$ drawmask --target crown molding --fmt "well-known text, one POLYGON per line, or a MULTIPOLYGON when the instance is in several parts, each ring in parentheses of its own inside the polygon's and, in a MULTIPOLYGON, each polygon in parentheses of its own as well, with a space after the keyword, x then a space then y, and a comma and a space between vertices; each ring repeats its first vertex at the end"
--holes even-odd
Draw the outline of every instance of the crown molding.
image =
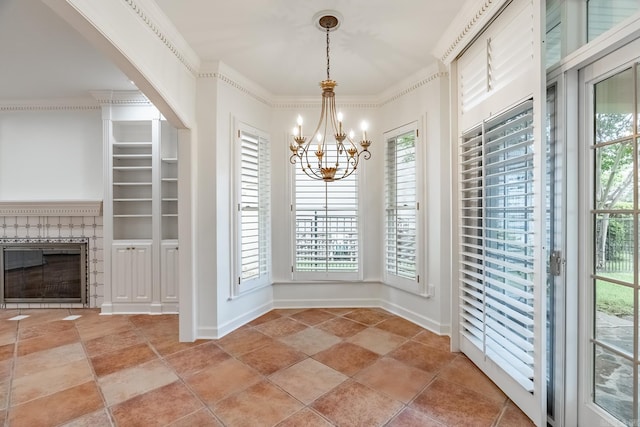
POLYGON ((192 75, 196 75, 197 71, 200 67, 200 60, 198 56, 185 40, 177 29, 157 5, 153 0, 124 0, 125 3, 157 37, 165 46, 184 66, 192 75))
POLYGON ((0 217, 5 216, 100 216, 102 213, 102 200, 59 200, 57 201, 0 201, 0 217))
POLYGON ((496 15, 505 5, 511 2, 511 0, 469 0, 449 26, 434 49, 432 53, 445 64, 450 64, 474 39, 496 15))
POLYGON ((274 107, 273 103, 271 100, 272 96, 269 94, 256 88, 250 88, 251 84, 245 78, 232 77, 225 73, 218 71, 205 71, 197 74, 197 78, 202 79, 214 79, 224 83, 234 88, 261 103, 269 107, 274 107))
POLYGON ((90 91, 90 93, 99 105, 131 105, 150 106, 152 104, 142 92, 136 90, 126 91, 103 90, 101 91, 90 91))
MULTIPOLYGON (((279 97, 274 99, 273 106, 276 109, 286 110, 293 109, 316 109, 321 107, 321 97, 319 96, 310 97, 309 95, 304 97, 279 97)), ((342 96, 340 97, 336 97, 336 106, 341 108, 358 109, 373 109, 378 108, 379 104, 376 100, 370 97, 354 97, 342 96)))
POLYGON ((408 82, 404 84, 399 84, 396 90, 391 89, 386 92, 386 96, 382 96, 377 106, 383 106, 400 98, 426 85, 439 79, 448 77, 448 71, 439 71, 417 79, 412 79, 413 83, 408 82), (404 87, 404 89, 400 88, 404 87))
POLYGON ((86 111, 97 110, 101 109, 94 99, 86 98, 51 98, 53 99, 5 100, 0 101, 0 112, 28 112, 51 111, 86 111))

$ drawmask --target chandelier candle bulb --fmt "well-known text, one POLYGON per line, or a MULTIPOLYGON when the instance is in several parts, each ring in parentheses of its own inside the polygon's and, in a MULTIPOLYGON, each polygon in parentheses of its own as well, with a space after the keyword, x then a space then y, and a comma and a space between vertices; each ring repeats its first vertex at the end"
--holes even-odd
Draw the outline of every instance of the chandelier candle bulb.
POLYGON ((298 132, 298 136, 302 136, 302 128, 303 120, 301 116, 299 114, 297 118, 298 132))
POLYGON ((363 133, 363 141, 367 141, 367 130, 368 126, 367 122, 363 121, 361 124, 361 128, 363 133))

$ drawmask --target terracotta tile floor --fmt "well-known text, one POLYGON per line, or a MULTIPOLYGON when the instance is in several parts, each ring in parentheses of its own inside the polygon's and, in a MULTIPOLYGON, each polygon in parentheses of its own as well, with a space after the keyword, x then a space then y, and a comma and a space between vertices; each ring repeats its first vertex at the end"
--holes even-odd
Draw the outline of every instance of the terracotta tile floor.
POLYGON ((202 340, 192 343, 178 343, 178 316, 127 315, 101 316, 98 310, 0 310, 0 416, 8 426, 249 426, 333 426, 528 426, 532 425, 517 407, 463 355, 449 352, 449 341, 380 309, 340 309, 274 310, 219 340, 202 340), (20 320, 11 320, 18 315, 29 316, 20 320))

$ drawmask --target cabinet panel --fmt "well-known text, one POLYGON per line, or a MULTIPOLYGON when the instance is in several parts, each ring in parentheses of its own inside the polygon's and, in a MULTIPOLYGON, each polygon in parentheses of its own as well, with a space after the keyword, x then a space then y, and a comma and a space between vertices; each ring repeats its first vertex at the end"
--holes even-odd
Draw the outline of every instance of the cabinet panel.
POLYGON ((115 243, 112 248, 112 273, 114 300, 122 302, 146 302, 151 301, 152 273, 152 259, 151 255, 152 251, 151 243, 115 243))
POLYGON ((130 250, 128 245, 113 245, 112 250, 112 289, 114 301, 127 302, 131 301, 131 287, 130 289, 131 275, 130 250))
POLYGON ((161 268, 161 302, 174 302, 178 301, 179 283, 179 255, 177 242, 163 242, 162 245, 161 268))
POLYGON ((151 244, 147 245, 137 245, 131 249, 132 279, 132 293, 133 301, 138 302, 142 301, 144 302, 151 301, 152 273, 152 269, 151 244))

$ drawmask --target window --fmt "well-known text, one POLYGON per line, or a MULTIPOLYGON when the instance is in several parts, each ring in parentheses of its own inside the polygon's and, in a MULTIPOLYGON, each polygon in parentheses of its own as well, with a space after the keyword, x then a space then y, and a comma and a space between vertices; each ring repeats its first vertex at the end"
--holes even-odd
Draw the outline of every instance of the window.
POLYGON ((460 146, 460 220, 460 294, 461 330, 463 338, 499 366, 528 392, 534 392, 534 288, 533 265, 534 261, 533 170, 533 103, 528 101, 480 125, 464 134, 460 146))
POLYGON ((392 285, 418 291, 417 285, 419 281, 417 261, 418 261, 418 223, 417 219, 418 209, 417 194, 416 125, 415 123, 388 133, 386 137, 385 178, 385 282, 392 285))
POLYGON ((237 181, 236 199, 237 219, 237 242, 236 255, 237 283, 236 293, 240 293, 256 287, 268 285, 270 281, 270 176, 269 172, 270 154, 269 142, 267 136, 261 132, 244 125, 240 125, 236 147, 237 181))
POLYGON ((327 183, 309 178, 296 164, 294 179, 294 203, 292 209, 294 228, 293 232, 295 253, 292 271, 297 279, 321 280, 333 278, 347 280, 355 280, 360 278, 358 200, 357 172, 344 179, 327 183))
POLYGON ((608 30, 614 27, 638 11, 640 5, 638 0, 587 0, 587 41, 591 41, 608 30))

